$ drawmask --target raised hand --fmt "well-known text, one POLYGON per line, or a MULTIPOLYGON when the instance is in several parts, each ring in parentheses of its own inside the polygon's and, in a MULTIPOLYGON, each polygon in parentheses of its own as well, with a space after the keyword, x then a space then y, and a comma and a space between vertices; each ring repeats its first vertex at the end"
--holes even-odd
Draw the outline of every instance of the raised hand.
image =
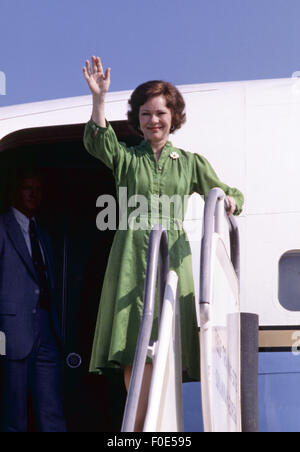
POLYGON ((110 85, 110 72, 111 72, 110 68, 106 68, 105 74, 99 57, 92 56, 92 68, 89 60, 86 60, 86 65, 83 69, 84 76, 86 80, 93 95, 99 97, 104 97, 108 90, 110 85))

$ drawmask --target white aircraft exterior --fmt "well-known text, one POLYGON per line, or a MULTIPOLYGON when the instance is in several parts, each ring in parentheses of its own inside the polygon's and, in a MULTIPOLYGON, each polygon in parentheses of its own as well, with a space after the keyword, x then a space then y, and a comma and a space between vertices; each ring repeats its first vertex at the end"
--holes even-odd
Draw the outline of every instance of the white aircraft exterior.
MULTIPOLYGON (((242 213, 237 219, 240 233, 241 251, 241 311, 255 313, 259 316, 261 350, 283 349, 292 351, 294 370, 300 371, 300 366, 296 361, 300 344, 300 208, 299 196, 300 144, 299 126, 300 122, 300 80, 296 78, 204 84, 178 86, 186 102, 187 123, 171 137, 172 144, 187 151, 204 155, 209 161, 222 181, 241 190, 245 197, 245 205, 242 213)), ((0 140, 13 133, 25 129, 86 123, 90 119, 92 103, 91 95, 53 100, 0 108, 0 140)), ((196 195, 192 195, 195 199, 187 213, 186 224, 197 222, 199 237, 192 228, 191 242, 193 255, 196 294, 199 292, 198 272, 203 204, 196 195)), ((125 120, 131 91, 108 93, 106 104, 106 116, 109 121, 125 120)), ((266 364, 270 372, 288 372, 288 368, 279 367, 283 354, 279 355, 278 361, 266 364)), ((263 363, 269 360, 267 352, 263 363)), ((266 413, 265 422, 269 424, 266 413)))

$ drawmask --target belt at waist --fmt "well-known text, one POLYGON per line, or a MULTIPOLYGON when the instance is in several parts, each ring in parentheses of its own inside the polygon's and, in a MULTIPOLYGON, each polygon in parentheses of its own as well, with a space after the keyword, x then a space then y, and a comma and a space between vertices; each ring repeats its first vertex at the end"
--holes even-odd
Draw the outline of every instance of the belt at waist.
MULTIPOLYGON (((138 230, 139 229, 145 230, 152 229, 156 225, 160 224, 167 230, 171 229, 176 230, 183 230, 183 220, 179 218, 170 217, 162 216, 153 216, 150 212, 149 215, 129 215, 127 225, 128 229, 138 230)), ((120 225, 122 225, 122 222, 120 222, 120 225)))

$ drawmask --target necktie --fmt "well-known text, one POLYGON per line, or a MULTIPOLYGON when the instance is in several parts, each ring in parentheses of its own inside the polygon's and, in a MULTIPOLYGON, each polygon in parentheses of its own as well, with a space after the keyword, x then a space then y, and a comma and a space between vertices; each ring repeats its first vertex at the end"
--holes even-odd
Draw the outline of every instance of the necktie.
POLYGON ((38 277, 40 291, 39 304, 40 307, 50 311, 50 293, 49 286, 47 278, 47 270, 43 258, 41 251, 36 228, 36 223, 32 220, 30 220, 29 231, 31 243, 32 253, 32 259, 35 270, 38 277))

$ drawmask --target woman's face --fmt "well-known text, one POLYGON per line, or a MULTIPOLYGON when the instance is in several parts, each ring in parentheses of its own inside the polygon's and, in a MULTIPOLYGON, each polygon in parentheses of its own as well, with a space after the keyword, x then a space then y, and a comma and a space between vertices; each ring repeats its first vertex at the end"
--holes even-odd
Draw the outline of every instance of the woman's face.
POLYGON ((139 112, 139 116, 140 128, 144 136, 144 139, 152 143, 167 142, 169 135, 172 123, 172 114, 170 109, 166 105, 166 98, 162 95, 151 98, 144 104, 140 108, 139 112))

